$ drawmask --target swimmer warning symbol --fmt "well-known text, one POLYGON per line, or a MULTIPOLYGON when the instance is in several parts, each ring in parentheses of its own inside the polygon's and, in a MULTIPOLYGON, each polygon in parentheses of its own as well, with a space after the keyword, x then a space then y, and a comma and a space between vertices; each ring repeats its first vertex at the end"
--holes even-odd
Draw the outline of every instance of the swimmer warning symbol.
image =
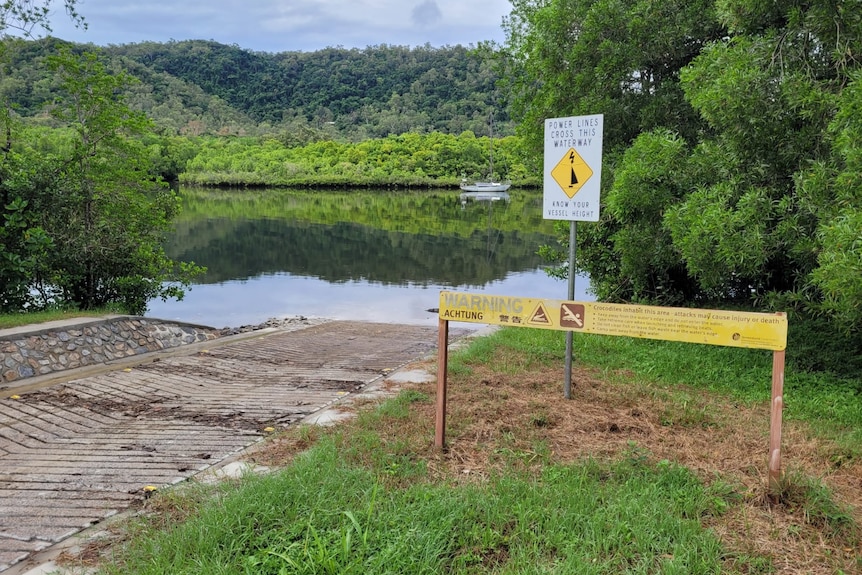
POLYGON ((561 327, 576 329, 583 329, 585 324, 585 306, 581 304, 571 303, 567 302, 560 305, 560 323, 561 327))

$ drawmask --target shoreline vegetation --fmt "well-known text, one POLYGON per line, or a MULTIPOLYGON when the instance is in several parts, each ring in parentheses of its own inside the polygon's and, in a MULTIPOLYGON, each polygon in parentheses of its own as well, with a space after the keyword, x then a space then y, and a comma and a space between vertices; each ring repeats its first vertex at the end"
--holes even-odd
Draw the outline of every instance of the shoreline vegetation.
MULTIPOLYGON (((328 139, 299 144, 284 141, 274 134, 255 136, 167 136, 150 134, 140 139, 152 172, 175 186, 231 188, 358 189, 458 189, 463 178, 480 179, 488 176, 489 136, 478 137, 470 130, 457 135, 435 132, 423 133, 411 132, 354 142, 343 139, 328 139)), ((542 166, 524 150, 519 135, 494 138, 494 161, 496 173, 511 181, 514 188, 539 189, 542 185, 542 166)), ((71 128, 31 125, 25 127, 28 136, 38 142, 41 149, 59 154, 75 136, 71 128)))
MULTIPOLYGON (((398 188, 457 189, 463 177, 481 177, 487 165, 488 137, 475 137, 471 131, 456 135, 433 132, 428 134, 408 133, 354 143, 329 140, 298 146, 289 146, 275 138, 267 137, 222 138, 204 137, 185 140, 188 158, 177 177, 179 183, 186 186, 211 187, 264 187, 346 189, 372 188, 387 189, 398 188)), ((514 135, 494 140, 496 163, 517 188, 539 188, 541 184, 541 168, 531 167, 519 151, 520 139, 514 135)))

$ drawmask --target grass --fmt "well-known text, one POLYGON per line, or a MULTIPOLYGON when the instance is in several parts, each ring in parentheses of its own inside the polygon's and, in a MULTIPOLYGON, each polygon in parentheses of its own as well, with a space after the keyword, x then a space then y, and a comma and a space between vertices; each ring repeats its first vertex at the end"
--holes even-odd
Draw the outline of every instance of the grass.
POLYGON ((539 474, 505 473, 483 483, 456 486, 422 482, 394 489, 379 477, 389 469, 361 467, 344 460, 339 449, 344 437, 328 436, 281 473, 244 480, 242 489, 231 492, 190 520, 169 531, 142 532, 134 549, 107 573, 333 573, 617 573, 621 572, 716 573, 722 563, 722 547, 714 535, 701 527, 700 518, 720 512, 726 505, 720 495, 703 486, 688 470, 672 464, 652 465, 640 458, 628 457, 609 465, 591 461, 576 465, 550 465, 539 474))
POLYGON ((100 317, 108 314, 121 313, 108 309, 103 309, 82 311, 62 309, 52 309, 42 311, 12 314, 0 314, 0 329, 12 328, 21 326, 82 317, 100 317))
POLYGON ((562 400, 563 334, 531 329, 503 329, 451 355, 447 450, 434 449, 434 383, 406 385, 392 398, 358 407, 358 417, 332 428, 299 426, 273 438, 252 459, 278 471, 211 486, 192 483, 158 492, 99 559, 101 573, 244 573, 251 574, 452 573, 456 574, 639 573, 850 573, 862 571, 858 517, 862 496, 862 463, 856 450, 846 447, 839 465, 831 456, 842 442, 857 436, 862 420, 853 406, 824 415, 816 406, 844 402, 846 378, 788 370, 787 470, 777 493, 767 491, 764 479, 771 357, 770 353, 595 336, 577 337, 573 399, 562 400))

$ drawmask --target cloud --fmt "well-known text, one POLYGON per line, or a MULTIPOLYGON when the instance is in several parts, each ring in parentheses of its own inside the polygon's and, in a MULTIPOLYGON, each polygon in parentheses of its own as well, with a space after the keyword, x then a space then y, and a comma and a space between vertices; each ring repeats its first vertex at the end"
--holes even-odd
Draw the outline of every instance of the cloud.
POLYGON ((426 0, 415 7, 412 12, 411 17, 414 23, 421 27, 432 27, 439 23, 444 18, 435 0, 426 0))
POLYGON ((509 0, 252 0, 147 0, 79 0, 79 10, 89 24, 86 31, 74 29, 60 9, 51 15, 55 36, 68 40, 99 45, 172 40, 209 39, 253 50, 273 52, 302 50, 307 51, 337 46, 362 48, 375 45, 419 46, 429 44, 435 47, 502 39, 501 19, 511 8, 509 0))

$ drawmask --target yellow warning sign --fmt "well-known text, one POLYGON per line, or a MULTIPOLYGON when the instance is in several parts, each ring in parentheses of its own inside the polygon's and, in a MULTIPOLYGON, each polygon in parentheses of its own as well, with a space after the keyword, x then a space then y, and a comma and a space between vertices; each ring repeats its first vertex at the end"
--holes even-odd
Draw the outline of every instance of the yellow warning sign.
POLYGON ((482 295, 445 291, 440 293, 439 317, 446 320, 509 326, 530 327, 608 335, 633 337, 756 349, 782 350, 786 347, 788 323, 784 313, 765 313, 600 303, 482 295))
POLYGON ((593 176, 593 171, 580 156, 574 148, 570 148, 557 165, 551 171, 551 175, 565 193, 570 199, 574 197, 587 181, 593 176))

